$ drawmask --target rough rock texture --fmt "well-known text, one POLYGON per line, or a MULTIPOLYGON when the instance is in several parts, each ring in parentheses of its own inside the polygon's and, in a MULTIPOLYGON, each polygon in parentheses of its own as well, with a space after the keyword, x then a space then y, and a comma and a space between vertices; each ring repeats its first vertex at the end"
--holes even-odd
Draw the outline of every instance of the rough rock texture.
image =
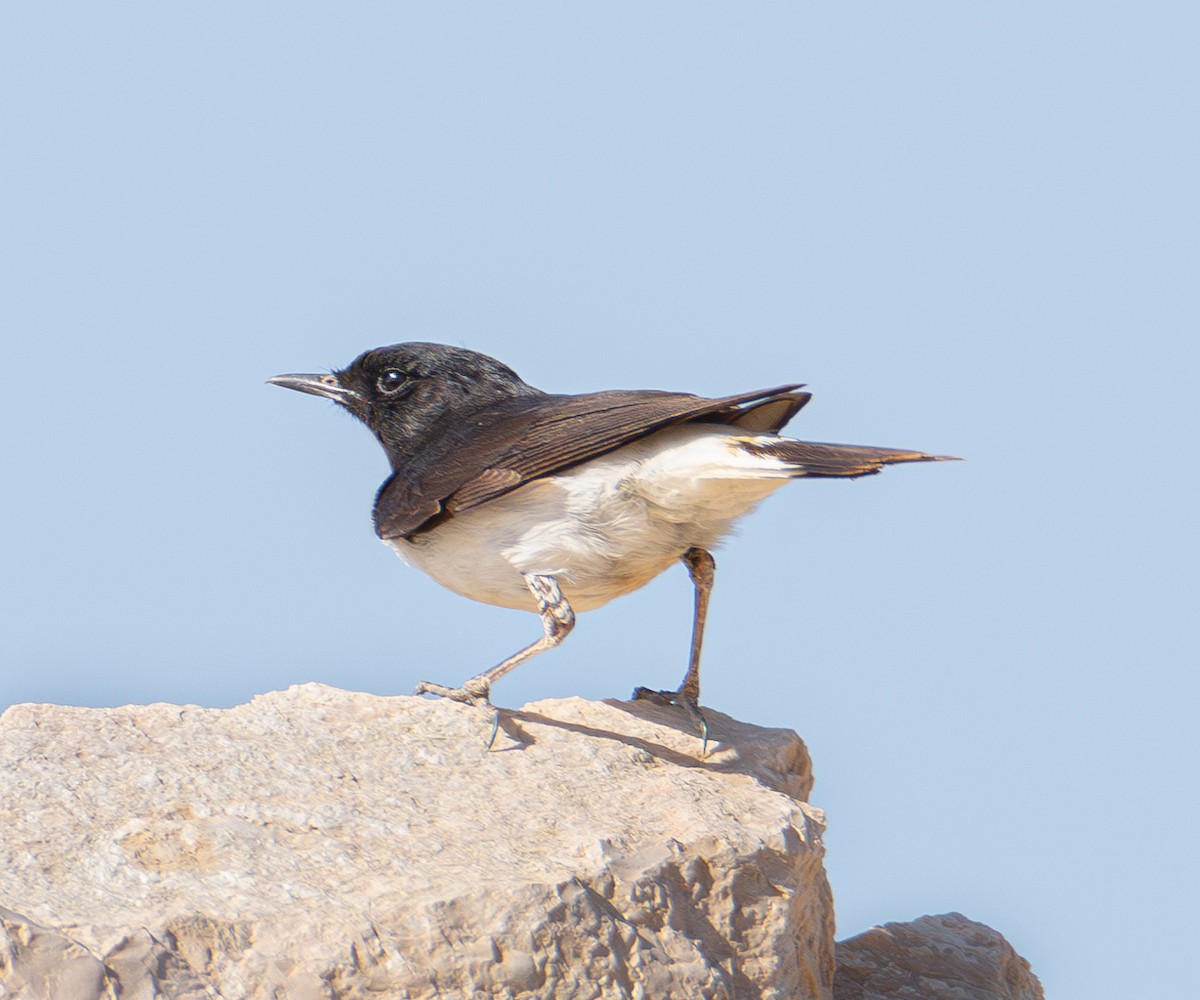
POLYGON ((441 701, 353 694, 310 683, 226 711, 158 704, 104 710, 20 705, 0 718, 0 997, 45 1000, 188 998, 563 998, 829 998, 833 972, 833 907, 822 865, 822 815, 804 802, 812 782, 806 747, 792 732, 752 727, 710 712, 715 745, 705 759, 681 712, 644 703, 545 701, 508 714, 494 752, 486 752, 487 724, 478 710, 441 701))
POLYGON ((837 965, 833 991, 835 1000, 1044 1000, 1043 989, 1027 963, 999 933, 958 913, 923 917, 911 923, 888 923, 836 944, 837 965))

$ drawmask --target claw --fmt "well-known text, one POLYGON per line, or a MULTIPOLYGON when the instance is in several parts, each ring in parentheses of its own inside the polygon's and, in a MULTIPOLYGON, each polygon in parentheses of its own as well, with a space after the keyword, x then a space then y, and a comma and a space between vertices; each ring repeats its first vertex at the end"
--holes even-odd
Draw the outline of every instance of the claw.
POLYGON ((490 713, 492 722, 490 735, 485 748, 489 753, 493 748, 498 732, 500 719, 499 710, 492 706, 490 713))
POLYGON ((701 757, 707 756, 707 750, 710 738, 709 726, 696 698, 681 691, 658 691, 643 687, 637 687, 633 693, 633 700, 645 700, 660 705, 674 705, 684 708, 689 717, 696 726, 702 741, 701 757))
POLYGON ((414 690, 414 695, 431 694, 478 707, 490 707, 489 692, 488 688, 475 688, 467 686, 453 688, 432 682, 420 682, 414 690))
POLYGON ((661 705, 668 705, 675 704, 675 693, 671 692, 654 690, 643 686, 639 686, 633 691, 632 700, 644 700, 661 705))
POLYGON ((702 741, 701 758, 706 758, 709 741, 710 732, 708 722, 699 708, 699 706, 685 705, 694 722, 698 725, 702 741))
POLYGON ((489 751, 493 748, 499 730, 499 712, 490 702, 488 689, 479 689, 466 686, 459 688, 452 688, 432 682, 420 682, 414 690, 414 695, 431 694, 486 710, 491 722, 490 733, 485 749, 489 751))

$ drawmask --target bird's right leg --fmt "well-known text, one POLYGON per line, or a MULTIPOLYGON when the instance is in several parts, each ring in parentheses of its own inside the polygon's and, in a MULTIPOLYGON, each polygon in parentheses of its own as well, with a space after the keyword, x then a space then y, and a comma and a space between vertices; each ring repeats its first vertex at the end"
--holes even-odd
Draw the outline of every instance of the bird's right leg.
POLYGON ((453 688, 431 682, 421 682, 413 692, 418 695, 427 693, 482 707, 490 707, 489 694, 491 685, 516 667, 542 652, 560 644, 574 626, 575 616, 570 604, 562 593, 555 577, 547 575, 527 574, 523 577, 537 603, 543 626, 543 636, 495 666, 465 681, 461 687, 453 688))

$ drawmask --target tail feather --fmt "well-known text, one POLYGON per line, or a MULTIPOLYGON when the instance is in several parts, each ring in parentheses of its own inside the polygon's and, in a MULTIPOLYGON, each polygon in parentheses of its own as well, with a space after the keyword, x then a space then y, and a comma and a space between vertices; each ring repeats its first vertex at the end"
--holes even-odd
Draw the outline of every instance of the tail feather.
POLYGON ((796 476, 852 478, 879 473, 885 465, 912 462, 959 460, 956 456, 936 455, 915 451, 886 448, 800 441, 784 438, 768 442, 758 439, 749 448, 794 466, 796 476))

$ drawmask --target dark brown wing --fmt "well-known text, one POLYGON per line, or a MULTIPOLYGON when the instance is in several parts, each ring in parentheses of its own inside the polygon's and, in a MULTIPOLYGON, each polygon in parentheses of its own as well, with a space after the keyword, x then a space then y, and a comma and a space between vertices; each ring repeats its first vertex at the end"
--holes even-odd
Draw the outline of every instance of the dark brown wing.
POLYGON ((375 522, 377 533, 385 539, 403 537, 431 526, 442 517, 465 511, 509 492, 530 481, 577 465, 667 426, 692 421, 727 423, 755 431, 776 431, 809 400, 809 394, 794 391, 800 386, 791 385, 715 399, 686 394, 644 390, 603 392, 583 395, 524 397, 475 414, 453 433, 445 453, 431 456, 417 468, 398 469, 382 487, 376 499, 375 522))
POLYGON ((789 391, 777 394, 761 401, 751 403, 740 408, 728 422, 748 431, 778 433, 812 397, 810 393, 789 391))

